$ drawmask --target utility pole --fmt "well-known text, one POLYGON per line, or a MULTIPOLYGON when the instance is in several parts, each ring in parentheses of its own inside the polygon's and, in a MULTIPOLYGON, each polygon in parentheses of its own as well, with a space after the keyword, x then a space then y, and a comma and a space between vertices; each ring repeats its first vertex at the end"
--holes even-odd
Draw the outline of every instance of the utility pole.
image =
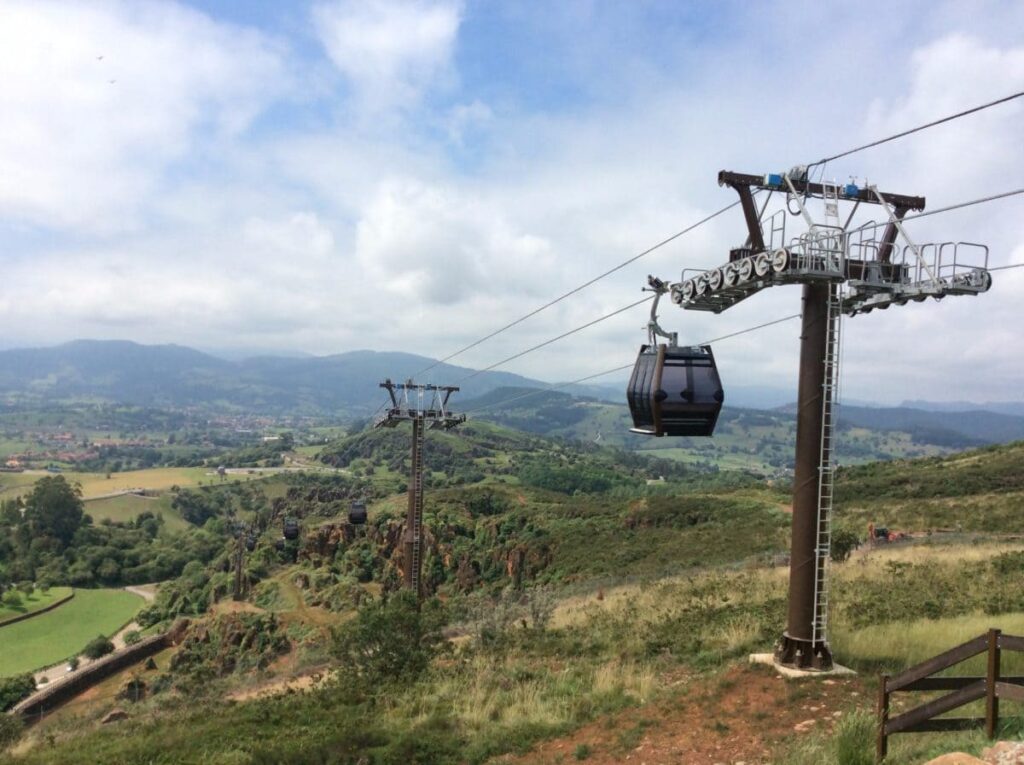
POLYGON ((438 428, 450 429, 465 421, 466 414, 453 414, 448 411, 448 401, 452 393, 457 392, 459 387, 416 384, 411 379, 403 383, 395 383, 388 379, 379 385, 388 391, 392 405, 376 423, 374 427, 395 427, 401 422, 410 421, 412 425, 411 465, 408 486, 408 499, 406 520, 403 538, 403 585, 416 592, 418 598, 423 596, 421 577, 422 559, 423 476, 423 449, 426 430, 438 428))

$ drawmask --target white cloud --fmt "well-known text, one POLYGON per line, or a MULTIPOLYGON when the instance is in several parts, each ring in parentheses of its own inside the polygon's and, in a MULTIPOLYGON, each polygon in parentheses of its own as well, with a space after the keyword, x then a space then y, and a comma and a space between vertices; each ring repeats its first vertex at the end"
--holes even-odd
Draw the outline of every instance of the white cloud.
POLYGON ((412 107, 418 103, 427 89, 441 78, 451 74, 451 59, 462 15, 462 3, 448 0, 341 0, 337 2, 320 4, 314 8, 313 17, 317 32, 331 60, 352 84, 361 99, 363 107, 375 112, 397 107, 412 107))
POLYGON ((283 73, 279 50, 260 33, 216 23, 195 11, 171 4, 111 2, 96 3, 13 1, 3 3, 0 20, 0 217, 46 226, 108 232, 140 225, 137 216, 165 182, 164 171, 175 161, 194 162, 202 146, 201 129, 216 137, 236 137, 267 102, 281 93, 283 73))
MULTIPOLYGON (((18 118, 1 127, 0 232, 29 243, 4 269, 0 301, 10 344, 42 343, 86 336, 328 353, 367 347, 444 355, 506 324, 736 198, 714 184, 717 169, 764 172, 845 148, 1013 89, 1020 77, 1020 42, 1000 40, 996 22, 980 28, 952 4, 914 40, 901 40, 868 11, 827 38, 810 38, 800 52, 777 51, 751 67, 749 30, 712 43, 688 42, 685 66, 633 44, 619 68, 619 50, 591 50, 587 30, 567 29, 575 77, 600 60, 585 101, 537 99, 528 109, 500 92, 472 89, 454 69, 456 37, 479 27, 460 28, 461 4, 353 2, 318 6, 313 15, 325 48, 353 91, 324 95, 302 114, 280 108, 287 65, 318 73, 327 61, 289 60, 266 35, 229 26, 175 5, 67 5, 67 23, 52 19, 65 6, 16 4, 22 48, 53 22, 60 72, 37 53, 28 67, 0 52, 5 72, 20 72, 21 84, 0 83, 4 114, 17 105, 18 118), (156 81, 124 103, 106 101, 117 86, 91 84, 76 55, 99 68, 126 50, 156 81), (870 51, 853 66, 795 67, 795 59, 821 61, 870 37, 870 51), (267 131, 238 130, 268 106, 267 131), (399 130, 375 130, 382 110, 398 117, 399 130), (436 109, 428 94, 441 85, 452 100, 436 109), (98 245, 93 235, 103 225, 108 235, 98 245)), ((1000 272, 989 295, 897 308, 848 322, 844 383, 851 398, 1012 398, 1024 371, 1016 286, 1024 272, 1000 272), (972 367, 972 390, 950 389, 972 367)), ((1019 107, 1008 106, 834 163, 828 174, 858 173, 896 191, 928 195, 930 208, 1020 184, 1019 107)), ((482 367, 636 300, 647 273, 676 278, 682 266, 717 266, 744 236, 742 218, 734 210, 455 360, 482 367)), ((643 337, 646 309, 637 308, 508 365, 510 370, 551 380, 574 378, 631 361, 643 337)), ((799 325, 793 322, 724 342, 716 350, 726 383, 795 389, 799 325)), ((911 223, 920 240, 979 238, 991 245, 994 265, 1023 257, 1024 227, 1016 200, 911 223)), ((663 307, 663 324, 693 343, 799 311, 798 288, 769 290, 718 316, 663 307)), ((750 22, 759 39, 779 39, 796 20, 766 14, 750 22)))
POLYGON ((366 274, 375 283, 405 300, 444 306, 471 301, 475 295, 500 291, 526 298, 543 293, 542 280, 555 263, 549 243, 540 237, 519 231, 498 211, 479 198, 452 188, 427 186, 413 179, 384 182, 363 213, 357 229, 356 255, 366 274))

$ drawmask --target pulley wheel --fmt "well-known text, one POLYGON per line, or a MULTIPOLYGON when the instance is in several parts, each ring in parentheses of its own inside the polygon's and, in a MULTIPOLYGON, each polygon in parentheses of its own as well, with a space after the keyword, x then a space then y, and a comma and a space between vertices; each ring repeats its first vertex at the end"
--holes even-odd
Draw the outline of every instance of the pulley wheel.
POLYGON ((783 249, 778 249, 771 255, 771 266, 774 272, 779 273, 785 270, 789 264, 789 254, 787 250, 783 249))
POLYGON ((737 267, 738 276, 741 281, 746 281, 750 280, 753 274, 754 268, 753 258, 749 257, 746 257, 738 262, 737 267))
POLYGON ((670 298, 672 302, 680 306, 684 301, 682 290, 682 286, 674 283, 670 289, 670 298))
POLYGON ((707 292, 708 282, 706 275, 702 274, 694 279, 696 296, 701 297, 707 292))
POLYGON ((730 262, 721 268, 723 284, 727 287, 735 286, 739 278, 739 274, 737 266, 735 263, 730 262))
POLYGON ((694 298, 695 292, 695 288, 694 281, 691 279, 686 281, 682 285, 682 298, 684 302, 689 302, 694 298))
POLYGON ((723 277, 720 269, 715 269, 707 273, 707 281, 709 288, 712 292, 716 291, 721 288, 723 281, 723 277))
POLYGON ((765 277, 771 269, 771 262, 769 256, 765 253, 760 253, 754 257, 754 271, 758 277, 765 277))

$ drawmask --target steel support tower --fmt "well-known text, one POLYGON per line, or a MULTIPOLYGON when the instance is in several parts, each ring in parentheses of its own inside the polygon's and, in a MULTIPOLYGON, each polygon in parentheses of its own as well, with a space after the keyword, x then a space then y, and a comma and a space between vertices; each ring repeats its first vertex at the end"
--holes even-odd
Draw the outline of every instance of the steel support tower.
POLYGON ((673 301, 682 308, 719 313, 767 287, 800 283, 803 294, 788 612, 787 625, 776 646, 777 663, 803 669, 829 670, 833 663, 827 636, 828 600, 828 565, 830 557, 836 423, 842 314, 850 316, 947 295, 978 295, 991 287, 987 246, 961 242, 915 244, 901 224, 907 212, 924 210, 925 198, 878 191, 877 186, 809 181, 806 168, 799 167, 782 174, 750 175, 721 171, 718 181, 738 192, 748 234, 745 245, 731 250, 728 262, 717 268, 682 274, 681 281, 667 285, 673 301), (883 223, 870 222, 851 229, 852 218, 862 204, 878 206, 887 216, 883 223), (802 217, 807 229, 797 237, 786 239, 786 213, 802 217), (785 194, 786 209, 765 218, 768 202, 774 193, 785 194), (810 199, 822 200, 825 215, 816 220, 806 207, 810 199), (766 192, 767 196, 759 210, 754 196, 766 192), (839 214, 843 205, 850 209, 844 222, 839 214))
POLYGON ((453 414, 448 409, 448 401, 452 393, 457 392, 459 387, 416 384, 411 380, 401 383, 395 383, 388 379, 379 385, 388 391, 391 405, 375 423, 374 427, 395 427, 401 422, 410 421, 412 425, 411 465, 408 487, 408 499, 406 521, 402 540, 403 546, 403 583, 406 588, 415 591, 420 598, 424 594, 421 580, 422 558, 423 478, 424 469, 423 452, 426 430, 438 428, 450 429, 465 421, 466 414, 453 414))

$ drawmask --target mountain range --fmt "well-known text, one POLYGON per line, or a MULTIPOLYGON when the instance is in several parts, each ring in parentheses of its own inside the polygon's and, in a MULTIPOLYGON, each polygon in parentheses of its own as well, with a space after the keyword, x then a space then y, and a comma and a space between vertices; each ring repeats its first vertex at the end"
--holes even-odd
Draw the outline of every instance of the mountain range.
MULTIPOLYGON (((232 361, 178 345, 143 345, 127 341, 76 340, 56 347, 0 350, 0 398, 10 403, 100 400, 151 407, 198 407, 266 413, 366 415, 376 409, 386 395, 378 386, 386 377, 400 382, 435 364, 435 360, 414 354, 363 350, 328 356, 262 356, 232 361)), ((480 396, 498 387, 544 387, 548 384, 507 372, 494 371, 476 374, 474 369, 439 363, 426 374, 417 376, 417 382, 460 385, 464 397, 480 396)), ((580 385, 567 387, 570 392, 606 398, 609 392, 580 385)))
MULTIPOLYGON (((178 345, 143 345, 127 341, 78 340, 54 347, 0 350, 0 402, 25 404, 79 401, 105 401, 160 408, 205 408, 214 411, 241 411, 268 414, 327 414, 357 418, 372 413, 386 398, 378 383, 389 377, 396 381, 417 375, 417 381, 459 385, 462 391, 453 398, 454 409, 464 411, 486 406, 490 417, 522 429, 583 438, 612 438, 613 422, 627 421, 622 385, 577 385, 538 395, 535 390, 550 384, 502 371, 481 372, 408 353, 362 350, 327 356, 262 356, 240 359, 227 359, 178 345), (531 396, 509 407, 501 406, 501 399, 533 390, 531 396)), ((968 403, 909 402, 901 407, 856 406, 849 402, 840 408, 840 423, 845 427, 908 433, 917 442, 957 448, 1024 439, 1024 402, 1005 402, 988 406, 968 403)), ((729 411, 768 409, 778 424, 791 419, 795 406, 768 406, 768 401, 778 401, 782 393, 774 390, 767 399, 759 400, 755 389, 729 388, 724 422, 730 419, 729 411)))

